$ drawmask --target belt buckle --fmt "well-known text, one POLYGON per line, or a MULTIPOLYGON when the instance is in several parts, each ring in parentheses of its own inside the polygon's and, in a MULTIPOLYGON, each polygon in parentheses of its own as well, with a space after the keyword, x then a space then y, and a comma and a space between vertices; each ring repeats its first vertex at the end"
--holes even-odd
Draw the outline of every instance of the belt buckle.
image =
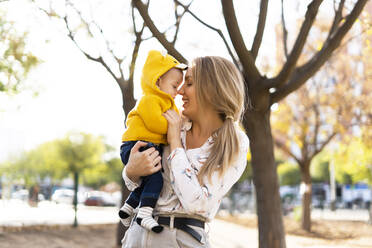
POLYGON ((174 222, 175 216, 174 215, 170 215, 170 219, 169 226, 172 231, 174 228, 174 222))

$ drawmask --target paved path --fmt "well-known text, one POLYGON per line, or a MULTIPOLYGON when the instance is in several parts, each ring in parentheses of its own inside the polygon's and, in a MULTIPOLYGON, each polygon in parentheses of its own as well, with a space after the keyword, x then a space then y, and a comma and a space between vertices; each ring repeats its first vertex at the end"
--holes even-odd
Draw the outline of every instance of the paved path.
MULTIPOLYGON (((46 225, 51 224, 72 224, 74 217, 74 212, 71 205, 57 204, 47 201, 41 202, 37 208, 29 207, 27 203, 13 200, 9 201, 0 200, 0 226, 46 225)), ((253 248, 258 247, 258 234, 257 229, 245 227, 231 223, 216 219, 211 223, 207 225, 207 231, 209 230, 210 243, 213 248, 253 248)), ((339 240, 333 241, 296 236, 286 235, 287 247, 290 248, 313 247, 320 248, 331 248, 371 247, 372 240, 339 240)), ((82 224, 107 223, 116 223, 118 220, 116 207, 87 207, 79 204, 78 217, 78 222, 82 224)), ((343 212, 344 215, 350 216, 350 212, 343 212)))

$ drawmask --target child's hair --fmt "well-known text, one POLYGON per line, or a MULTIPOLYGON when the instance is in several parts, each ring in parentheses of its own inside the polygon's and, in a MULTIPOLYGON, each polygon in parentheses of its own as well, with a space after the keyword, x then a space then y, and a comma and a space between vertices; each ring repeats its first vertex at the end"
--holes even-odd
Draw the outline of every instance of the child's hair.
POLYGON ((192 70, 192 76, 196 89, 196 96, 199 106, 211 106, 216 111, 224 122, 222 126, 213 134, 213 138, 214 142, 210 150, 210 155, 201 169, 198 175, 198 179, 201 185, 203 185, 203 179, 206 175, 210 181, 212 173, 217 170, 220 176, 224 175, 228 168, 235 159, 239 151, 239 141, 235 121, 240 121, 244 109, 245 89, 242 75, 233 63, 221 57, 214 56, 198 57, 193 61, 192 70))

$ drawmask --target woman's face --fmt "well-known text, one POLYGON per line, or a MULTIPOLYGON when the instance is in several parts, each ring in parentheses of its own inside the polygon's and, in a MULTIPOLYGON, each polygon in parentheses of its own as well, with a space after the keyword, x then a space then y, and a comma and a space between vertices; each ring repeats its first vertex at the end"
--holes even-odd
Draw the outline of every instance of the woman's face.
POLYGON ((183 105, 184 110, 183 111, 183 115, 191 119, 197 115, 198 111, 198 105, 196 99, 195 85, 192 78, 192 70, 190 67, 186 72, 185 77, 185 81, 181 88, 180 88, 178 94, 182 95, 183 105))

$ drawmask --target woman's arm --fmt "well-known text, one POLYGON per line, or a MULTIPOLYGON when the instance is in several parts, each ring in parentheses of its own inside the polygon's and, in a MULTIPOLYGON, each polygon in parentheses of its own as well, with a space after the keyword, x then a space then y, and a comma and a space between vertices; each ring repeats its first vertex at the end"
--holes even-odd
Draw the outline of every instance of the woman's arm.
POLYGON ((224 196, 238 180, 244 171, 247 162, 246 158, 248 150, 248 139, 244 134, 245 138, 240 139, 240 151, 237 159, 221 178, 218 172, 213 173, 210 182, 206 177, 202 186, 197 179, 197 174, 198 172, 193 164, 187 158, 185 150, 181 148, 178 148, 173 151, 168 158, 168 163, 170 164, 171 172, 171 183, 175 192, 179 199, 184 209, 190 213, 203 214, 207 213, 221 201, 224 196))
POLYGON ((246 135, 241 131, 239 131, 239 155, 234 163, 222 177, 220 177, 218 172, 213 173, 210 182, 208 179, 204 180, 204 185, 200 185, 197 176, 198 172, 193 164, 190 162, 182 145, 180 137, 182 119, 174 110, 170 110, 164 113, 164 117, 168 120, 168 128, 167 139, 170 146, 171 153, 168 157, 168 164, 170 167, 170 172, 171 184, 183 207, 187 211, 191 213, 204 214, 219 203, 225 194, 227 193, 240 177, 244 171, 247 163, 246 157, 247 157, 249 143, 246 135))
POLYGON ((173 110, 169 110, 162 114, 166 119, 168 121, 167 140, 170 146, 170 150, 171 152, 177 148, 182 148, 181 138, 180 138, 182 122, 181 116, 175 111, 173 110))
POLYGON ((150 175, 160 170, 161 168, 161 156, 159 156, 159 152, 152 147, 142 152, 139 151, 140 147, 146 146, 147 144, 146 142, 138 141, 131 150, 128 162, 123 170, 122 175, 125 182, 129 190, 133 190, 140 185, 140 177, 150 175))

